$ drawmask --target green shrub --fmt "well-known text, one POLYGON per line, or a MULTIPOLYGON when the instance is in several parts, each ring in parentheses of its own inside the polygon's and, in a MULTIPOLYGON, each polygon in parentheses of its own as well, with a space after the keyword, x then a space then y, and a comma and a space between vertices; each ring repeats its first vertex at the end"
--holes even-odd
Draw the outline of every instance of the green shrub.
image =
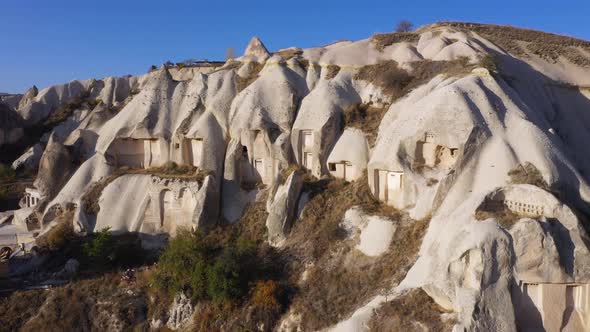
POLYGON ((10 166, 3 164, 0 163, 0 182, 5 182, 14 181, 16 177, 16 173, 10 166))
POLYGON ((1 186, 0 187, 0 200, 4 200, 9 198, 10 193, 7 187, 1 186))
POLYGON ((81 260, 88 265, 101 268, 126 267, 137 265, 143 262, 146 257, 146 253, 142 249, 139 239, 135 236, 120 236, 116 237, 111 233, 110 228, 106 227, 98 232, 92 234, 90 239, 82 244, 82 255, 81 260))
POLYGON ((154 280, 157 287, 164 289, 171 293, 176 293, 182 291, 187 291, 194 300, 206 299, 218 303, 243 298, 248 292, 250 283, 257 275, 254 259, 256 250, 256 244, 246 240, 239 239, 221 250, 207 240, 203 234, 186 231, 181 231, 169 243, 160 258, 154 280))
POLYGON ((89 259, 97 261, 110 260, 114 260, 114 254, 113 250, 114 246, 113 239, 109 227, 107 227, 98 232, 94 234, 92 239, 90 241, 83 244, 82 247, 84 253, 89 259))

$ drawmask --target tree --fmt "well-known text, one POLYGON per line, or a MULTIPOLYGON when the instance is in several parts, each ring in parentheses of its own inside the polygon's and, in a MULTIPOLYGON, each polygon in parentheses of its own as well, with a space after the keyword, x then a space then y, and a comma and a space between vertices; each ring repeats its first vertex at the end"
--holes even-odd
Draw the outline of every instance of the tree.
POLYGON ((400 20, 397 25, 395 29, 395 32, 408 32, 412 30, 413 29, 413 25, 410 21, 406 20, 400 20))
POLYGON ((235 52, 234 48, 229 47, 226 51, 226 61, 235 58, 235 52))

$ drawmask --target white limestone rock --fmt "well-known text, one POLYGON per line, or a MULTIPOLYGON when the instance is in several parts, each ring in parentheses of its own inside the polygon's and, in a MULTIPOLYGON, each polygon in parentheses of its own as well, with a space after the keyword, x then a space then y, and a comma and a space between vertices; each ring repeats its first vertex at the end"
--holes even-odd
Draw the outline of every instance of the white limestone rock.
POLYGON ((30 148, 28 150, 12 163, 11 167, 16 170, 22 167, 28 170, 33 170, 37 169, 44 150, 43 146, 37 143, 30 148))
POLYGON ((38 89, 34 84, 32 87, 27 90, 20 101, 19 100, 18 108, 22 108, 26 105, 30 103, 38 94, 39 93, 38 89))
POLYGON ((585 243, 589 243, 587 234, 582 224, 574 212, 550 193, 531 185, 513 185, 497 190, 489 194, 485 199, 494 200, 502 199, 512 209, 517 213, 536 217, 540 220, 523 219, 514 225, 510 230, 513 240, 514 251, 516 256, 515 272, 518 280, 529 282, 562 283, 585 283, 590 282, 590 251, 585 243))
POLYGON ((20 107, 18 111, 28 125, 33 125, 38 123, 49 115, 52 111, 60 106, 77 98, 88 92, 95 80, 87 80, 79 81, 75 80, 68 83, 49 87, 42 90, 33 98, 20 107))
POLYGON ((329 154, 340 134, 342 111, 351 105, 361 101, 350 80, 351 72, 345 72, 330 80, 321 79, 315 87, 303 100, 291 132, 291 142, 297 163, 308 169, 317 177, 327 174, 326 162, 329 154), (309 139, 305 139, 307 134, 311 135, 309 139))
POLYGON ((240 59, 259 62, 263 62, 270 57, 270 54, 260 39, 256 36, 254 36, 249 43, 244 53, 244 56, 240 59))
POLYGON ((560 256, 554 240, 551 236, 545 229, 548 225, 543 222, 541 222, 529 218, 521 220, 510 229, 510 233, 512 237, 516 258, 515 268, 519 278, 527 280, 539 280, 549 282, 564 281, 568 279, 567 275, 560 265, 560 256))
POLYGON ((62 144, 55 140, 52 135, 47 145, 40 160, 38 174, 35 180, 34 185, 39 191, 42 200, 50 200, 54 198, 74 173, 76 169, 74 162, 74 157, 70 151, 62 144))
POLYGON ((270 197, 267 203, 267 210, 269 214, 266 221, 266 225, 268 233, 268 241, 273 245, 280 246, 287 236, 291 228, 295 216, 297 205, 303 182, 303 175, 297 171, 293 171, 285 181, 285 183, 277 187, 274 196, 270 197))
POLYGON ((23 121, 20 117, 18 113, 14 111, 6 104, 0 100, 0 146, 7 144, 15 144, 24 137, 24 128, 23 121))
POLYGON ((367 215, 357 206, 347 210, 340 225, 347 231, 348 235, 356 244, 356 248, 364 254, 368 256, 378 256, 386 252, 389 248, 397 227, 392 221, 384 217, 367 215))
POLYGON ((169 317, 166 326, 172 330, 177 330, 191 323, 195 308, 193 306, 190 300, 184 293, 180 293, 174 297, 173 302, 171 305, 169 312, 169 317))
POLYGON ((329 171, 333 176, 343 178, 350 181, 355 180, 362 176, 369 160, 369 149, 366 137, 362 130, 354 128, 346 128, 336 143, 327 160, 329 171), (331 163, 335 169, 330 169, 331 163))

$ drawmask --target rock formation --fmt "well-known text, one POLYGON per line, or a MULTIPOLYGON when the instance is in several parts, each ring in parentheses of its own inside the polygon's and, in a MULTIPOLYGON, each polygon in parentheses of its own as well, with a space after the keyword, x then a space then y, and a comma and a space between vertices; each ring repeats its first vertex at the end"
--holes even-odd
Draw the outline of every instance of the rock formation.
MULTIPOLYGON (((74 230, 83 233, 110 227, 114 232, 136 232, 149 235, 174 235, 182 228, 208 230, 219 224, 238 222, 249 206, 268 193, 266 226, 269 243, 284 246, 307 201, 326 189, 324 181, 338 181, 343 187, 364 181, 372 211, 346 209, 340 226, 349 234, 338 240, 354 242, 363 259, 377 259, 387 253, 396 234, 408 223, 430 220, 415 263, 400 283, 392 284, 387 294, 363 299, 356 310, 340 315, 335 330, 364 330, 375 310, 419 288, 450 315, 454 331, 512 331, 538 328, 590 330, 588 226, 587 217, 590 212, 590 163, 585 142, 590 141, 589 42, 517 28, 457 23, 439 23, 405 34, 378 34, 365 40, 340 42, 308 49, 290 48, 271 54, 255 36, 242 56, 210 71, 172 71, 165 66, 141 76, 75 81, 37 91, 34 86, 23 96, 16 113, 7 107, 0 109, 0 145, 18 140, 24 127, 43 126, 45 137, 14 164, 33 168, 40 149, 45 145, 35 186, 41 193, 43 221, 51 221, 64 206, 74 204, 74 230), (534 50, 534 43, 549 43, 558 56, 545 56, 534 50), (392 224, 393 212, 406 213, 414 220, 392 224), (347 122, 349 109, 363 105, 354 123, 347 122), (302 195, 303 188, 312 176, 319 180, 302 195), (553 310, 547 297, 557 298, 553 310), (300 168, 284 179, 283 173, 300 168)), ((172 313, 174 328, 187 317, 182 311, 172 313)), ((291 317, 303 315, 289 308, 291 317)))
POLYGON ((278 186, 274 194, 267 203, 268 217, 266 221, 266 226, 268 233, 268 239, 271 244, 279 245, 285 240, 292 225, 295 214, 303 180, 301 172, 293 171, 287 178, 284 184, 278 186))

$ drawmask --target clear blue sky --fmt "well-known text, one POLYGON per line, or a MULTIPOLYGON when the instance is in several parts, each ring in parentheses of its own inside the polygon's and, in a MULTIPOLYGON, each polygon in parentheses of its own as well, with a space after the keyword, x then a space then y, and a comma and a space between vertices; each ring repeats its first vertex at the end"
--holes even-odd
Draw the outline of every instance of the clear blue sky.
POLYGON ((418 26, 436 21, 447 20, 507 24, 565 34, 590 40, 590 1, 498 0, 453 0, 395 1, 391 0, 365 1, 300 0, 292 1, 199 1, 73 0, 3 0, 0 5, 0 30, 2 34, 0 45, 0 92, 23 92, 34 83, 41 88, 75 79, 144 73, 151 64, 159 65, 167 60, 178 61, 189 58, 223 59, 227 48, 232 46, 240 55, 252 36, 257 34, 270 50, 293 46, 308 47, 325 44, 340 39, 363 39, 376 32, 391 31, 398 20, 407 18, 418 26))

